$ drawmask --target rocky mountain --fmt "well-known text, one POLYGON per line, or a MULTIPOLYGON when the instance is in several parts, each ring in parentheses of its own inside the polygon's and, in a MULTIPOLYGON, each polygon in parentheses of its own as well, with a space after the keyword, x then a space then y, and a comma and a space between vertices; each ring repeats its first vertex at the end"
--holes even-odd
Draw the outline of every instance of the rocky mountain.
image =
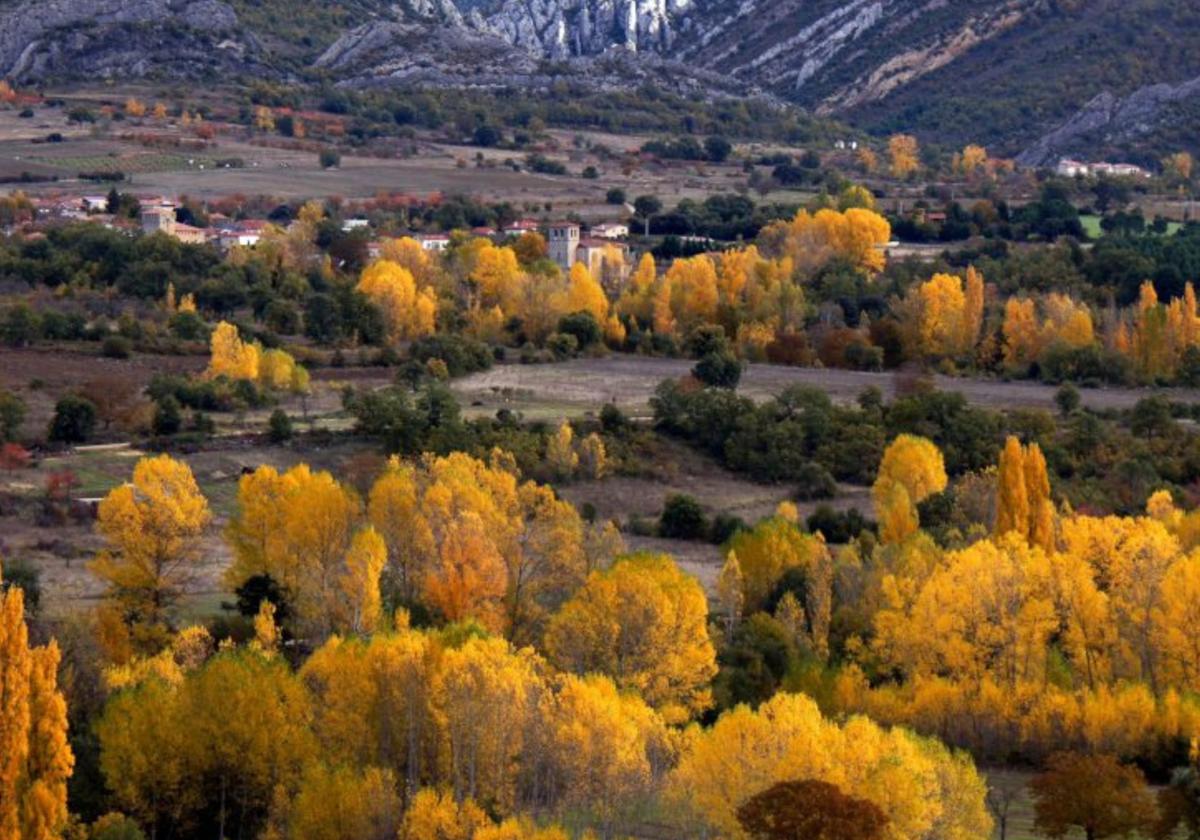
POLYGON ((976 141, 1031 162, 1069 153, 1158 154, 1163 137, 1180 135, 1172 121, 1200 106, 1199 4, 1192 0, 344 0, 336 4, 312 0, 0 0, 0 69, 22 80, 65 75, 197 75, 231 67, 258 76, 304 79, 314 65, 342 85, 435 84, 485 86, 543 83, 560 73, 610 86, 662 77, 683 88, 744 94, 757 90, 880 133, 906 129, 948 144, 976 141))

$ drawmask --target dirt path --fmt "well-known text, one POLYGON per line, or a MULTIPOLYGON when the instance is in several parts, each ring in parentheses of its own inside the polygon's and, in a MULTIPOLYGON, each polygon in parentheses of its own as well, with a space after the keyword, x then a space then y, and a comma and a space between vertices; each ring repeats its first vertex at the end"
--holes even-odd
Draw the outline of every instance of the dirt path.
MULTIPOLYGON (((505 365, 459 380, 454 387, 466 403, 482 410, 506 406, 517 408, 562 407, 564 413, 573 413, 583 406, 592 409, 610 401, 633 411, 644 411, 660 380, 685 376, 695 363, 689 360, 625 356, 613 356, 597 359, 584 359, 553 365, 505 365)), ((743 376, 739 392, 756 399, 766 399, 795 384, 819 388, 839 402, 853 401, 866 387, 878 387, 887 399, 895 396, 896 374, 750 364, 743 376)), ((992 408, 1054 408, 1055 387, 1034 382, 971 379, 934 376, 935 385, 941 391, 962 393, 972 404, 992 408)), ((1098 409, 1123 409, 1154 393, 1166 393, 1173 401, 1200 403, 1200 391, 1193 389, 1096 388, 1080 390, 1083 406, 1098 409)))

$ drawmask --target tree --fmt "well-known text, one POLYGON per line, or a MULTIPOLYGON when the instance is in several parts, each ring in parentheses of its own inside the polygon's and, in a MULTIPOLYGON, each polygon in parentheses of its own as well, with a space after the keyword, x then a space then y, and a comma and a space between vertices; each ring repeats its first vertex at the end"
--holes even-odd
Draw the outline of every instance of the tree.
POLYGON ((284 443, 293 437, 293 425, 291 420, 287 413, 282 409, 275 409, 270 416, 268 423, 269 436, 272 442, 279 444, 284 443))
POLYGON ((919 526, 915 507, 928 497, 945 489, 948 480, 942 454, 931 441, 917 436, 902 434, 895 438, 885 451, 872 492, 872 498, 880 525, 880 537, 886 543, 900 543, 919 526))
POLYGON ((835 785, 814 779, 781 782, 750 798, 737 809, 737 818, 744 832, 758 840, 882 840, 888 821, 886 814, 873 802, 847 795, 835 785))
POLYGON ((644 235, 649 236, 651 218, 662 211, 662 203, 657 197, 650 195, 643 195, 636 198, 634 202, 634 208, 635 216, 643 220, 644 226, 644 235))
POLYGON ((53 840, 60 837, 67 820, 67 782, 72 773, 74 758, 67 741, 66 704, 58 687, 57 678, 60 656, 56 641, 42 647, 29 647, 25 618, 24 592, 20 587, 0 588, 0 837, 27 840, 53 840))
POLYGON ((545 635, 545 647, 551 660, 561 669, 577 674, 600 673, 611 676, 622 689, 635 689, 670 723, 683 723, 711 706, 710 680, 716 673, 715 652, 707 631, 707 599, 697 580, 679 570, 674 561, 665 555, 635 554, 620 558, 607 570, 590 574, 586 582, 551 620, 545 635))
POLYGON ((988 837, 993 827, 984 803, 986 786, 969 758, 951 752, 934 740, 921 738, 905 730, 883 728, 864 717, 854 717, 842 724, 823 718, 814 700, 801 694, 779 693, 753 710, 744 704, 722 714, 710 728, 695 732, 685 742, 677 765, 667 780, 667 797, 711 828, 714 835, 739 840, 751 838, 738 821, 737 810, 747 800, 781 782, 816 780, 835 785, 852 798, 874 802, 888 819, 887 837, 988 837))
POLYGON ((257 346, 243 342, 239 336, 237 327, 223 320, 215 328, 210 339, 211 353, 210 362, 205 375, 211 378, 225 376, 233 380, 247 380, 254 381, 258 380, 260 355, 257 346))
POLYGON ((730 350, 722 352, 711 352, 703 356, 692 369, 692 375, 698 380, 707 386, 733 390, 738 386, 742 372, 742 363, 730 350))
POLYGON ((1051 838, 1065 837, 1074 827, 1082 828, 1087 840, 1102 840, 1109 837, 1124 836, 1137 831, 1149 832, 1153 830, 1157 817, 1155 801, 1140 770, 1133 766, 1121 764, 1115 756, 1104 754, 1057 753, 1049 759, 1046 770, 1031 781, 1030 788, 1034 800, 1035 826, 1051 838))
POLYGON ((199 554, 199 538, 211 519, 207 499, 202 495, 187 464, 165 455, 139 460, 130 483, 113 489, 99 505, 97 528, 108 544, 88 568, 108 586, 108 596, 118 605, 143 645, 157 647, 170 624, 172 609, 193 581, 199 554))
POLYGON ((336 149, 323 149, 319 154, 318 162, 322 169, 335 169, 340 167, 341 163, 341 155, 336 149))
POLYGON ((8 390, 0 388, 0 442, 16 441, 26 415, 26 407, 24 401, 8 390))
POLYGON ((403 809, 392 772, 376 768, 355 769, 344 767, 332 769, 318 763, 306 773, 295 796, 286 808, 286 815, 278 815, 272 820, 284 823, 282 837, 289 840, 395 840, 402 820, 403 809))
POLYGON ((701 506, 695 498, 684 494, 673 494, 665 500, 659 523, 659 535, 668 539, 692 540, 703 539, 707 530, 707 521, 701 506))
POLYGON ((63 397, 56 403, 55 412, 49 427, 48 436, 51 441, 67 443, 81 443, 87 441, 94 432, 97 414, 95 406, 89 401, 79 396, 69 395, 63 397))
POLYGON ((579 464, 579 457, 574 449, 574 433, 569 423, 563 421, 555 432, 548 437, 545 460, 548 467, 557 480, 566 480, 573 476, 579 464))
POLYGON ((415 279, 409 270, 396 263, 386 260, 381 260, 374 263, 364 271, 356 289, 368 297, 383 313, 387 328, 389 341, 394 342, 417 339, 432 334, 435 330, 437 307, 436 295, 431 288, 418 289, 415 279))
POLYGON ((891 164, 891 171, 893 176, 900 179, 906 179, 916 171, 919 166, 919 147, 916 138, 905 134, 896 134, 889 139, 888 148, 891 164))

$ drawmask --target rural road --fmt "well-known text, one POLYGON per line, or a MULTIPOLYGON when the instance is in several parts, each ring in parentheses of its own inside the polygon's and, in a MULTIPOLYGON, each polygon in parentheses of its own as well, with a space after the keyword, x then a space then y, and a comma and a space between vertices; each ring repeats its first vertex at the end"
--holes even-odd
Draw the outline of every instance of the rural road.
MULTIPOLYGON (((656 358, 624 355, 540 365, 507 364, 457 380, 453 388, 468 402, 492 403, 499 395, 508 394, 507 402, 528 402, 595 407, 610 402, 633 409, 644 409, 660 380, 685 376, 695 363, 691 360, 656 358)), ((888 400, 895 396, 896 374, 752 364, 744 372, 738 392, 756 399, 768 399, 792 384, 820 388, 837 402, 853 401, 866 387, 877 386, 888 400)), ((1027 381, 1004 381, 958 378, 937 375, 934 380, 937 390, 962 393, 972 404, 995 409, 1030 408, 1055 409, 1055 387, 1027 381)), ((1083 406, 1096 409, 1124 409, 1157 392, 1179 402, 1200 403, 1200 389, 1080 388, 1083 406)))

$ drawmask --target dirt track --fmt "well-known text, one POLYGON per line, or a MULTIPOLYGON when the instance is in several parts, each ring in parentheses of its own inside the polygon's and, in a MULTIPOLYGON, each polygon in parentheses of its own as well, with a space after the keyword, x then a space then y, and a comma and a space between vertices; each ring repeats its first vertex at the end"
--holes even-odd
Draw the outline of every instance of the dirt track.
MULTIPOLYGON (((596 407, 609 401, 634 410, 644 409, 660 380, 685 376, 694 364, 691 360, 622 356, 595 359, 583 359, 555 365, 505 365, 459 380, 454 387, 467 402, 504 403, 542 402, 569 407, 596 407)), ((878 387, 887 399, 895 396, 896 374, 764 365, 750 365, 742 377, 740 392, 756 399, 771 397, 790 385, 806 385, 821 389, 838 401, 851 401, 867 387, 878 387)), ((962 393, 972 404, 997 409, 1020 408, 1054 408, 1055 387, 1037 383, 956 378, 935 376, 935 385, 941 391, 962 393)), ((1084 406, 1097 409, 1119 409, 1132 407, 1136 402, 1155 393, 1166 393, 1173 401, 1200 403, 1200 391, 1193 389, 1158 390, 1131 388, 1079 389, 1084 406)))

